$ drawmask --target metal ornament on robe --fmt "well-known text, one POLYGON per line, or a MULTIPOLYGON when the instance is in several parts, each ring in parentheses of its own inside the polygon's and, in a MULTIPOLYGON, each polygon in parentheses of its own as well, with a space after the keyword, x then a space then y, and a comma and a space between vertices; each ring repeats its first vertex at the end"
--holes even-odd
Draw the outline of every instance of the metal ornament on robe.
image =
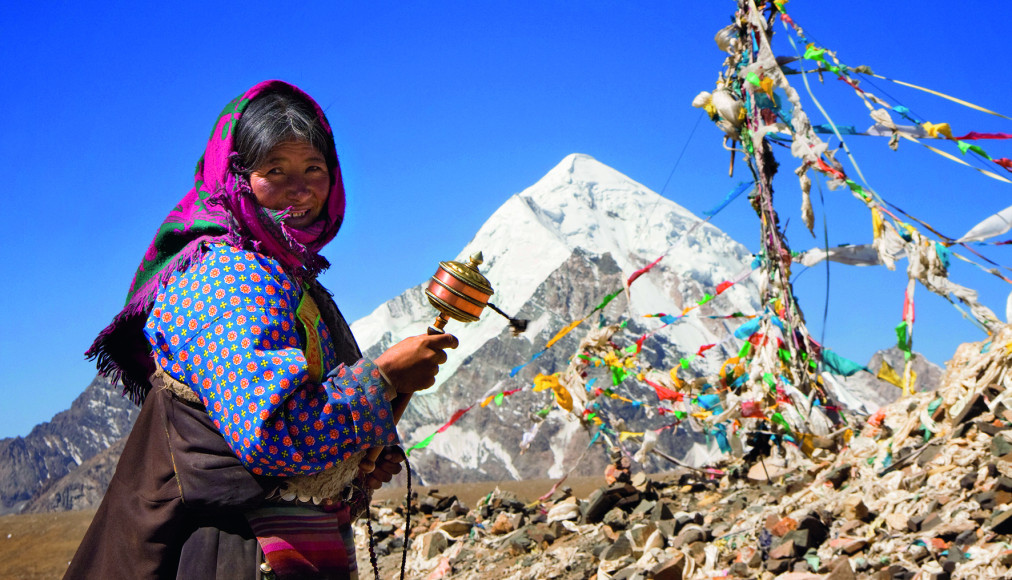
POLYGON ((494 293, 489 281, 478 271, 478 266, 484 262, 481 251, 471 255, 467 264, 456 261, 447 261, 441 262, 436 272, 431 278, 425 293, 431 305, 438 310, 439 314, 433 324, 428 330, 429 334, 441 334, 449 318, 465 323, 478 321, 481 313, 494 293))

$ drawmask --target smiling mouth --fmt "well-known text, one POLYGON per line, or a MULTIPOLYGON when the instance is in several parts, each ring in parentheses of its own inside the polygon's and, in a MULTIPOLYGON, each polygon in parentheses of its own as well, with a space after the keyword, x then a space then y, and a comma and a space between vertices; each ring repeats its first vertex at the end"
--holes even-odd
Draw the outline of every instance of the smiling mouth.
POLYGON ((289 218, 299 218, 305 216, 308 212, 308 210, 303 210, 299 211, 289 211, 286 217, 289 218))

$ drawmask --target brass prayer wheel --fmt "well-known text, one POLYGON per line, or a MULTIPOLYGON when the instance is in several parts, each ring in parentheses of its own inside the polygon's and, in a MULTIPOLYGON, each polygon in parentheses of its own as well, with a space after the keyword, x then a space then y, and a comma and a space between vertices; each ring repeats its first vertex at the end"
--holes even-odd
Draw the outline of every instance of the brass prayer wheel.
POLYGON ((441 332, 449 318, 463 322, 474 322, 478 320, 489 299, 494 292, 489 282, 477 269, 484 261, 481 251, 471 255, 467 264, 456 261, 447 261, 441 262, 436 272, 431 278, 425 292, 429 301, 440 313, 433 325, 433 330, 441 332))

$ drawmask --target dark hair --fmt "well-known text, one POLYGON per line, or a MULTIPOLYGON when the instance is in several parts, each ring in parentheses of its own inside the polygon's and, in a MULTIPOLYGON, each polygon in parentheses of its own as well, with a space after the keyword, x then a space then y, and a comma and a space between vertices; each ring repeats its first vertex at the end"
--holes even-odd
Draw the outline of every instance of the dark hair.
POLYGON ((287 87, 280 86, 269 90, 257 96, 247 104, 235 128, 234 147, 238 154, 233 166, 245 177, 264 162, 272 149, 280 143, 288 141, 308 142, 324 155, 330 174, 331 187, 336 177, 337 160, 333 138, 317 114, 313 103, 304 96, 287 87))

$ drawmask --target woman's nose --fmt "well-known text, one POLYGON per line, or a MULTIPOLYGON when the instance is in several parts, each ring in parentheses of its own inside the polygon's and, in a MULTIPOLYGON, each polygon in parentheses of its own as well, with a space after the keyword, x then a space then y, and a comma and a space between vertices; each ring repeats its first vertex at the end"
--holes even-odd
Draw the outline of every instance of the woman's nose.
POLYGON ((310 193, 307 180, 301 176, 291 176, 287 185, 286 192, 287 196, 294 199, 299 199, 308 196, 310 193))

